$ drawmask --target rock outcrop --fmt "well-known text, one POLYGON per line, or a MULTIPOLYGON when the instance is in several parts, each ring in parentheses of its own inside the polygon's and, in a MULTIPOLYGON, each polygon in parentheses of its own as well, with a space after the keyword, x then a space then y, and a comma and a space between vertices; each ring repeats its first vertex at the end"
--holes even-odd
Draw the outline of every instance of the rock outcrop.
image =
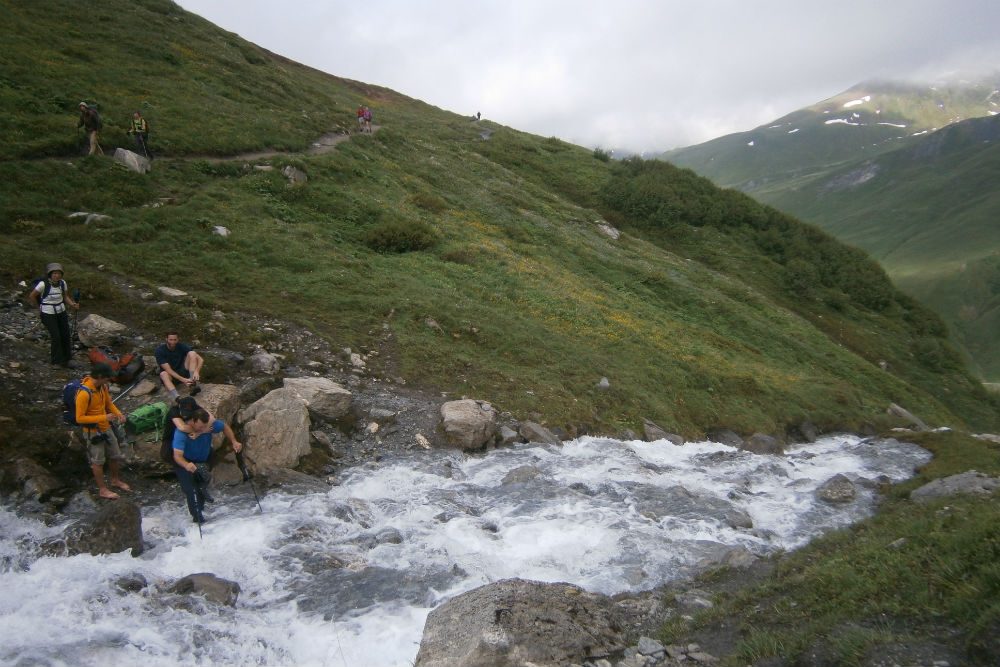
POLYGON ((483 448, 493 437, 496 428, 497 418, 496 411, 489 403, 470 399, 446 402, 441 407, 442 428, 444 433, 445 442, 451 446, 458 447, 464 450, 474 450, 483 448))
POLYGON ((306 403, 291 389, 281 388, 272 391, 240 412, 238 418, 243 425, 246 456, 256 469, 285 468, 294 468, 301 457, 310 453, 309 436, 310 421, 306 403))
POLYGON ((78 335, 82 344, 87 347, 96 346, 113 346, 127 333, 127 326, 93 313, 79 321, 77 328, 78 335))
POLYGON ((67 529, 62 539, 66 554, 73 555, 88 553, 95 555, 118 553, 131 549, 131 556, 139 556, 144 549, 141 525, 141 512, 139 506, 133 502, 123 498, 107 504, 95 514, 72 525, 67 529))
POLYGON ((428 615, 415 667, 519 667, 530 664, 539 667, 555 667, 604 658, 624 649, 622 618, 611 599, 565 583, 547 583, 513 579, 489 584, 448 600, 428 615))
POLYGON ((291 390, 306 402, 309 413, 316 419, 330 421, 334 421, 346 415, 350 410, 352 399, 352 393, 340 385, 327 378, 321 377, 304 377, 300 378, 284 378, 284 387, 291 390))
POLYGON ((224 579, 210 573, 197 573, 183 577, 167 589, 170 593, 182 595, 198 595, 216 604, 235 607, 241 589, 238 583, 224 579))
POLYGON ((911 500, 918 502, 928 502, 938 498, 961 494, 988 495, 1000 488, 1000 478, 992 478, 975 470, 935 480, 912 491, 910 495, 911 500))

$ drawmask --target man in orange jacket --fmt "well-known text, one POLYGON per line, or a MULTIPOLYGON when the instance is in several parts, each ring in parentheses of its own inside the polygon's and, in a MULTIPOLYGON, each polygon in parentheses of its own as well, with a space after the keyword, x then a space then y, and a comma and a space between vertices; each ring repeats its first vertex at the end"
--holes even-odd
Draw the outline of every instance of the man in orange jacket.
POLYGON ((121 451, 119 431, 112 427, 112 422, 125 423, 126 417, 112 401, 108 387, 115 373, 108 364, 95 363, 89 376, 85 377, 81 383, 81 388, 76 395, 76 422, 82 427, 88 454, 88 458, 101 498, 116 499, 120 496, 106 486, 104 479, 104 464, 107 459, 110 474, 109 485, 128 492, 131 487, 120 479, 121 460, 125 459, 121 451))

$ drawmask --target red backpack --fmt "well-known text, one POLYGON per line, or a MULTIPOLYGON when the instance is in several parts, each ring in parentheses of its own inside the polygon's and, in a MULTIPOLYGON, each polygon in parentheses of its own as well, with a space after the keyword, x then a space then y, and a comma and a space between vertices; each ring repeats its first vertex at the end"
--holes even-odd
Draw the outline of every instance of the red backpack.
POLYGON ((141 355, 132 353, 121 355, 116 354, 109 347, 90 347, 87 353, 91 363, 104 363, 110 366, 115 374, 112 380, 117 384, 130 384, 145 370, 145 363, 141 355))

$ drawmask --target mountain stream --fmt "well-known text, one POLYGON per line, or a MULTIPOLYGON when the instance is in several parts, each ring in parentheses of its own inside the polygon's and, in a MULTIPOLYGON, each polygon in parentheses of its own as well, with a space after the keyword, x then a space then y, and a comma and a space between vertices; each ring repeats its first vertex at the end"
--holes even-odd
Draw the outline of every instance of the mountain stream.
POLYGON ((270 493, 261 498, 263 514, 252 499, 218 490, 201 537, 178 500, 142 509, 146 550, 138 559, 128 555, 48 557, 38 545, 64 529, 21 516, 5 505, 0 513, 0 664, 17 666, 194 665, 282 665, 348 667, 409 667, 416 655, 426 614, 440 601, 489 582, 511 577, 570 582, 601 594, 646 590, 694 573, 736 547, 760 556, 801 546, 820 533, 855 522, 874 511, 876 478, 905 479, 931 456, 914 444, 836 436, 789 448, 785 456, 755 455, 712 442, 675 445, 586 437, 558 446, 523 445, 475 456, 439 450, 409 454, 348 470, 328 492, 270 493), (180 598, 161 591, 165 583, 195 572, 208 572, 239 583, 242 591, 235 607, 217 607, 197 597, 180 598), (817 499, 816 488, 839 472, 856 482, 859 494, 853 502, 833 505, 817 499), (125 593, 115 582, 140 573, 150 584, 139 593, 125 593))

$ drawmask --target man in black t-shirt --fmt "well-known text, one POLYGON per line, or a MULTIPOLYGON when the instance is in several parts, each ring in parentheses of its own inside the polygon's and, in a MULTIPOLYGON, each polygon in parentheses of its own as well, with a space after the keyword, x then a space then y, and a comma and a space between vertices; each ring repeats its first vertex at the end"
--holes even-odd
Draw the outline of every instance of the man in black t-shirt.
POLYGON ((176 400, 178 394, 175 384, 180 383, 194 388, 200 380, 200 371, 204 362, 203 358, 188 345, 179 341, 179 334, 175 331, 169 331, 166 336, 165 343, 159 345, 153 353, 160 371, 159 375, 171 401, 176 400))

